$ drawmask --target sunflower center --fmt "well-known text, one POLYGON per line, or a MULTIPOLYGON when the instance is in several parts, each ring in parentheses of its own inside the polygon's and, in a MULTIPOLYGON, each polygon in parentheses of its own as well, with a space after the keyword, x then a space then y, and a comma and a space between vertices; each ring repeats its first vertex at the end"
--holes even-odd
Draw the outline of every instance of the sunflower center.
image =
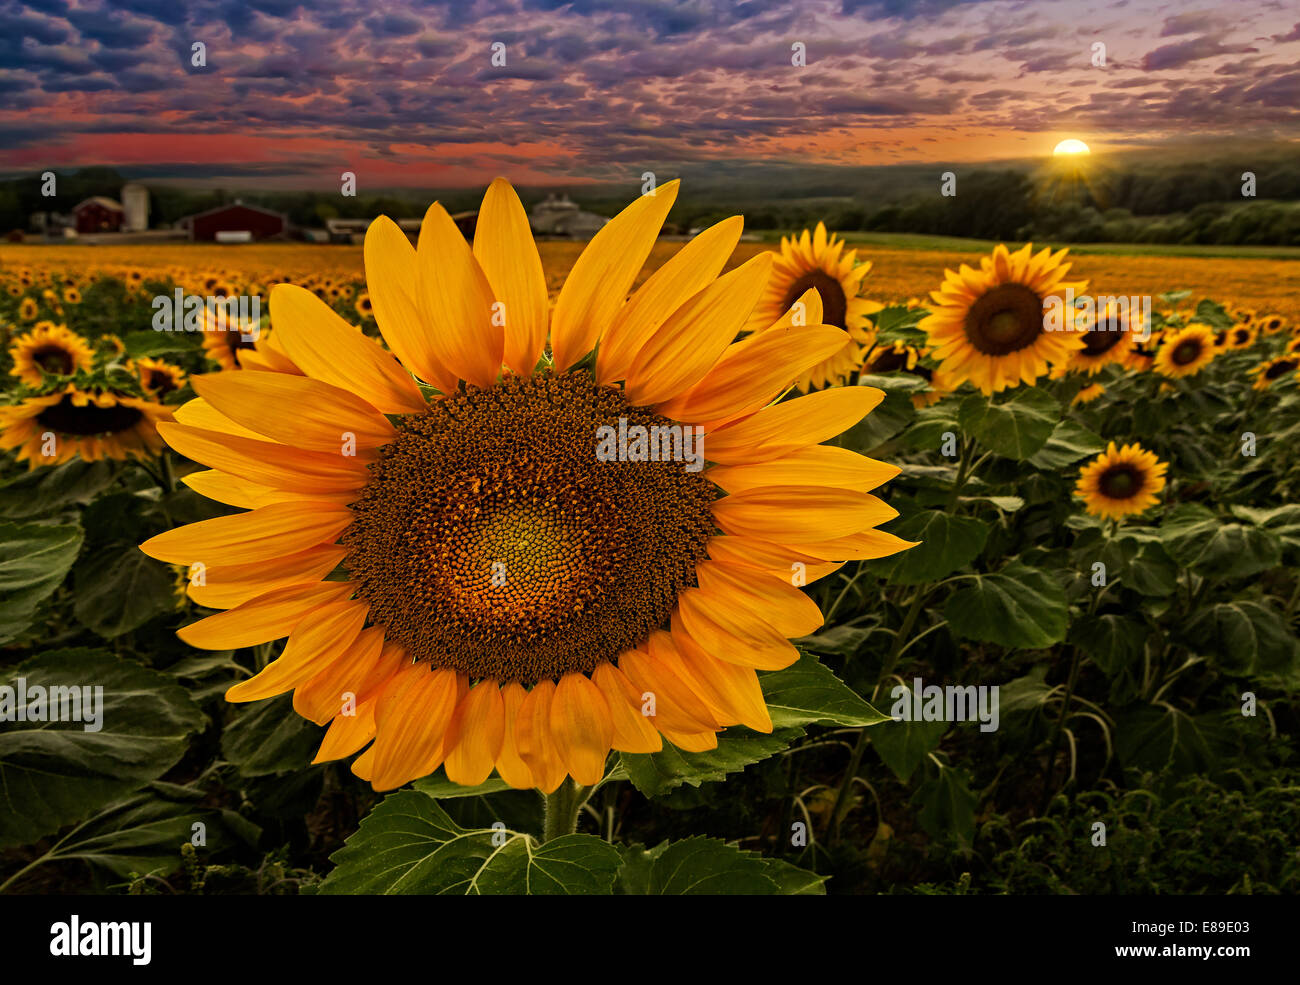
POLYGON ((415 657, 471 676, 530 684, 592 669, 642 641, 667 621, 679 592, 695 584, 694 571, 714 530, 710 505, 716 494, 711 482, 679 461, 599 461, 596 452, 599 427, 672 428, 675 422, 627 404, 620 390, 596 385, 586 372, 506 380, 488 390, 474 387, 430 406, 427 412, 398 419, 398 437, 382 450, 341 541, 351 549, 345 563, 373 622, 415 657))
POLYGON ((160 397, 168 394, 177 388, 171 374, 157 369, 150 369, 147 387, 160 397))
POLYGON ((1099 479, 1098 486, 1103 495, 1111 499, 1128 499, 1135 495, 1141 490, 1143 483, 1142 474, 1133 466, 1126 464, 1109 467, 1099 479))
POLYGON ((143 413, 135 408, 118 404, 111 407, 99 407, 92 402, 84 406, 75 406, 71 395, 64 395, 60 402, 42 410, 36 417, 37 422, 44 428, 67 435, 117 434, 130 430, 142 419, 143 413))
POLYGON ((1083 350, 1087 355, 1098 356, 1107 352, 1120 342, 1121 330, 1095 329, 1083 334, 1083 350))
POLYGON ((75 367, 72 354, 63 347, 55 345, 46 345, 33 350, 30 358, 46 373, 57 375, 70 375, 75 367))
POLYGON ((1023 349, 1033 343, 1043 331, 1042 300, 1038 295, 1024 285, 1008 283, 996 286, 972 304, 965 321, 965 334, 974 348, 986 355, 1000 356, 1023 349))
POLYGON ((906 351, 900 352, 889 348, 871 359, 870 368, 872 372, 888 372, 907 369, 908 355, 906 351))
POLYGON ((822 323, 835 326, 843 329, 847 328, 847 297, 839 281, 823 270, 817 269, 805 274, 792 284, 782 305, 782 310, 788 310, 809 288, 815 288, 820 296, 823 308, 822 323))
POLYGON ((1176 365, 1181 366, 1187 365, 1195 361, 1202 351, 1201 343, 1196 340, 1190 339, 1178 343, 1170 354, 1171 361, 1176 365))
POLYGON ((1298 360, 1283 359, 1277 361, 1267 368, 1263 374, 1266 379, 1272 381, 1281 377, 1296 369, 1300 364, 1298 360))

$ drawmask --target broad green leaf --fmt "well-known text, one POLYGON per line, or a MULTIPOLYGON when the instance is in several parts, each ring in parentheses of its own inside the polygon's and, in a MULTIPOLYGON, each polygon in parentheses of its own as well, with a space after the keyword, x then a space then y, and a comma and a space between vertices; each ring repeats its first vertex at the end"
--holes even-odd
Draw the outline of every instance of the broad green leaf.
POLYGON ((133 358, 153 357, 190 351, 195 347, 184 332, 138 331, 129 333, 124 340, 127 354, 133 358))
POLYGON ((34 688, 103 687, 98 731, 85 731, 94 721, 15 721, 20 709, 7 709, 0 724, 0 847, 31 842, 89 814, 171 769, 185 751, 188 737, 202 726, 203 714, 171 677, 96 649, 72 649, 46 652, 13 669, 6 683, 17 690, 18 678, 24 679, 28 697, 20 712, 30 717, 38 708, 34 688))
POLYGON ((1195 721, 1185 713, 1167 704, 1141 706, 1116 715, 1117 728, 1115 741, 1116 753, 1124 765, 1151 771, 1171 771, 1177 773, 1203 772, 1210 767, 1212 759, 1210 750, 1195 721))
POLYGON ((1086 457, 1097 454, 1105 448, 1105 443, 1098 435, 1075 421, 1067 418, 1057 423, 1045 444, 1029 458, 1029 464, 1049 472, 1062 469, 1086 457))
POLYGON ((737 726, 733 726, 719 733, 717 749, 696 753, 684 752, 666 742, 661 752, 649 754, 620 753, 620 761, 633 785, 646 797, 659 796, 685 783, 697 787, 706 782, 718 781, 735 772, 784 750, 790 743, 804 734, 803 728, 781 728, 768 735, 737 726))
POLYGON ((415 781, 413 785, 416 790, 435 799, 455 799, 482 796, 512 790, 508 783, 495 774, 482 784, 473 787, 460 785, 448 779, 441 769, 435 773, 415 781))
POLYGON ((886 391, 886 396, 865 418, 838 438, 836 444, 865 453, 869 453, 904 430, 913 420, 916 413, 908 393, 895 389, 886 391))
POLYGON ((759 679, 774 728, 779 729, 816 723, 829 725, 858 726, 874 725, 890 720, 842 682, 812 655, 803 653, 795 664, 783 670, 761 674, 759 679))
POLYGON ((1117 673, 1125 667, 1141 659, 1148 633, 1146 625, 1137 620, 1115 614, 1105 614, 1086 617, 1077 622, 1071 627, 1069 635, 1070 641, 1087 653, 1102 670, 1109 675, 1117 673))
POLYGON ((1045 683, 1047 667, 1041 663, 1031 668, 1028 674, 1010 681, 999 689, 999 714, 1004 716, 1039 711, 1057 689, 1045 683))
POLYGON ((322 894, 601 895, 611 893, 615 876, 623 861, 618 849, 593 835, 571 834, 540 844, 533 836, 500 828, 464 829, 451 820, 434 799, 416 791, 400 791, 390 795, 361 822, 360 828, 331 859, 337 866, 319 887, 322 894))
POLYGON ((1001 456, 1018 460, 1028 459, 1043 447, 1061 418, 1061 406, 1050 394, 1039 388, 1021 387, 1000 404, 978 393, 967 398, 959 406, 959 422, 984 447, 1001 456))
POLYGON ((924 830, 935 839, 951 837, 966 851, 972 845, 974 834, 974 812, 979 800, 969 787, 969 777, 964 769, 945 766, 919 786, 912 799, 913 803, 919 806, 918 818, 924 830))
POLYGON ((0 487, 0 516, 19 518, 51 514, 69 506, 87 503, 110 484, 115 476, 113 463, 106 460, 91 462, 76 459, 58 466, 40 468, 21 474, 0 487))
POLYGON ((911 448, 937 452, 942 448, 945 434, 950 432, 955 436, 960 434, 961 429, 957 419, 957 410, 954 402, 944 402, 920 409, 916 413, 914 421, 903 437, 904 443, 911 448))
POLYGON ((1144 595, 1165 597, 1173 594, 1177 583, 1178 567, 1159 543, 1150 543, 1142 546, 1135 557, 1128 561, 1121 577, 1122 583, 1144 595))
POLYGON ((309 766, 324 735, 324 730, 299 715, 293 710, 292 695, 286 694, 271 699, 252 703, 236 714, 223 730, 221 746, 223 756, 237 767, 244 776, 251 777, 302 770, 309 766))
POLYGON ((53 593, 63 581, 81 549, 83 532, 76 524, 64 525, 22 524, 0 521, 0 614, 0 643, 7 642, 27 628, 39 604, 53 593))
POLYGON ((870 733, 871 744, 888 768, 903 782, 909 781, 915 769, 925 761, 929 753, 937 748, 950 726, 946 721, 928 721, 902 720, 904 714, 911 715, 913 691, 905 685, 895 685, 890 692, 891 708, 891 719, 870 733))
POLYGON ((631 895, 783 895, 823 894, 825 878, 799 869, 780 860, 766 859, 756 853, 744 851, 718 840, 704 837, 694 837, 671 843, 667 842, 648 850, 638 844, 623 847, 625 863, 619 874, 619 891, 631 895))
POLYGON ((1197 504, 1180 504, 1165 517, 1160 528, 1163 543, 1174 560, 1201 575, 1216 580, 1247 577, 1281 564, 1281 543, 1274 534, 1264 529, 1225 521, 1208 509, 1197 504))
POLYGON ((1013 562, 997 573, 977 575, 948 599, 943 610, 953 632, 964 637, 1016 648, 1039 649, 1063 641, 1069 616, 1064 591, 1047 572, 1013 562))
POLYGON ((909 541, 919 541, 918 545, 887 558, 864 562, 866 569, 897 584, 919 584, 937 581, 970 563, 984 547, 989 531, 989 525, 976 518, 953 515, 935 509, 910 515, 890 527, 889 532, 909 541))
POLYGON ((801 640, 801 646, 820 654, 829 654, 852 657, 872 634, 876 627, 844 624, 830 627, 816 634, 805 637, 801 640))
POLYGON ((133 543, 118 542, 101 548, 79 562, 74 570, 75 602, 74 612, 78 620, 101 636, 110 639, 135 629, 157 616, 176 609, 178 602, 175 579, 172 568, 147 556, 133 543))
POLYGON ((1286 673, 1300 657, 1300 643, 1283 617, 1263 603, 1250 601, 1233 601, 1213 604, 1194 615, 1185 628, 1186 645, 1195 652, 1203 655, 1225 670, 1241 673, 1286 673))

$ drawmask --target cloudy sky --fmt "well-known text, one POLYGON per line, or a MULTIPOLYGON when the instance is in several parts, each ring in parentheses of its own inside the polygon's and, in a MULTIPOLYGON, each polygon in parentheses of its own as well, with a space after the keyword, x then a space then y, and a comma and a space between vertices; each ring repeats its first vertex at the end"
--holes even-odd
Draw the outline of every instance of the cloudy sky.
POLYGON ((1300 139, 1300 6, 1293 0, 1222 0, 1216 3, 1143 0, 570 0, 480 0, 476 2, 232 0, 0 0, 0 172, 110 164, 141 176, 302 187, 337 187, 341 170, 354 170, 362 187, 481 185, 484 175, 502 173, 525 185, 636 177, 643 171, 718 160, 867 164, 982 161, 1047 154, 1061 137, 1081 137, 1101 151, 1209 137, 1300 139), (206 67, 191 65, 193 43, 206 45, 206 67), (1106 67, 1092 65, 1097 41, 1105 45, 1106 67), (804 45, 806 66, 792 65, 794 43, 804 45), (504 44, 505 66, 492 65, 493 44, 504 44))

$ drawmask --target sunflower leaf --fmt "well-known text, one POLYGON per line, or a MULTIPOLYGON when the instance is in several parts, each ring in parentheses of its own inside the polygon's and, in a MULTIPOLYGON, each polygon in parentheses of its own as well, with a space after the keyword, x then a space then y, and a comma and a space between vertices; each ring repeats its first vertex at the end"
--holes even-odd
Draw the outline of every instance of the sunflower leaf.
POLYGON ((1064 591, 1051 575, 1044 571, 1015 562, 996 573, 973 575, 974 581, 953 594, 945 604, 944 612, 952 630, 960 636, 1016 648, 1041 649, 1065 639, 1068 617, 1068 608, 1064 591))
POLYGON ((653 797, 669 792, 685 783, 698 788, 704 783, 723 780, 727 774, 740 771, 787 748, 792 741, 805 733, 802 728, 781 728, 768 735, 737 726, 729 728, 718 735, 718 745, 716 749, 695 753, 681 751, 667 742, 660 752, 649 754, 620 753, 620 758, 630 780, 644 796, 653 797))
POLYGON ((1058 422, 1043 446, 1027 460, 1035 467, 1047 471, 1054 471, 1070 465, 1090 455, 1095 455, 1104 449, 1105 443, 1098 435, 1074 421, 1067 418, 1058 422))
POLYGON ((986 448, 1003 457, 1021 460, 1029 459, 1045 445, 1061 418, 1061 407, 1055 398, 1043 390, 1031 387, 1022 387, 1001 404, 979 394, 971 395, 960 404, 958 415, 961 425, 986 448))
POLYGON ((762 674, 759 680, 774 728, 786 728, 816 723, 820 724, 850 726, 867 726, 889 721, 889 717, 876 709, 841 681, 811 654, 801 653, 800 659, 793 665, 782 670, 762 674))
POLYGON ((617 848, 597 837, 584 834, 565 835, 540 845, 532 836, 498 827, 467 829, 455 823, 433 798, 415 791, 400 791, 389 796, 362 821, 359 829, 331 859, 337 865, 320 886, 321 894, 601 895, 610 893, 623 859, 617 848))
POLYGON ((1280 565, 1282 557, 1281 541, 1271 531, 1255 526, 1225 522, 1212 511, 1197 504, 1180 504, 1168 513, 1163 520, 1160 529, 1164 545, 1174 560, 1201 575, 1216 580, 1247 577, 1280 565))
POLYGON ((745 851, 712 838, 694 837, 675 842, 665 842, 649 850, 637 843, 622 848, 625 864, 619 873, 618 890, 627 895, 822 895, 826 877, 807 872, 780 860, 764 858, 756 853, 745 851))
POLYGON ((84 534, 78 525, 18 524, 0 521, 0 612, 0 643, 8 642, 27 628, 39 604, 53 593, 63 581, 81 549, 84 534))
POLYGON ((907 516, 889 528, 889 532, 906 540, 919 542, 917 546, 889 557, 864 563, 863 567, 895 584, 920 584, 938 581, 970 563, 984 547, 990 528, 984 521, 971 517, 965 517, 937 510, 927 510, 907 516))
POLYGON ((1189 621, 1185 629, 1186 645, 1194 652, 1204 655, 1217 665, 1232 673, 1286 673, 1300 660, 1300 643, 1290 629, 1286 620, 1265 603, 1243 600, 1215 604, 1195 614, 1189 621))
MULTIPOLYGON (((20 677, 27 698, 20 708, 7 709, 0 727, 0 847, 27 843, 80 819, 168 771, 182 756, 189 736, 202 726, 203 714, 181 687, 169 676, 99 650, 81 648, 47 652, 14 668, 7 685, 14 688, 11 699, 18 703, 20 677), (20 709, 27 718, 64 706, 49 693, 52 687, 76 688, 103 687, 96 721, 81 708, 79 721, 16 721, 20 709), (45 688, 46 700, 39 700, 35 687, 45 688)), ((69 701, 66 709, 75 712, 77 708, 69 701)))

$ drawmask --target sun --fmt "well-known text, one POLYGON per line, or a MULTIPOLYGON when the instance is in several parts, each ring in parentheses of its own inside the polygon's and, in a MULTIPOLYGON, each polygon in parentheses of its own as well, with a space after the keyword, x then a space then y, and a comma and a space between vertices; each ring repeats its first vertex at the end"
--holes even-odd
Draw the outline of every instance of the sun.
POLYGON ((1087 144, 1080 140, 1074 138, 1070 138, 1061 141, 1055 147, 1053 151, 1053 156, 1065 156, 1088 155, 1091 153, 1090 149, 1087 144))

